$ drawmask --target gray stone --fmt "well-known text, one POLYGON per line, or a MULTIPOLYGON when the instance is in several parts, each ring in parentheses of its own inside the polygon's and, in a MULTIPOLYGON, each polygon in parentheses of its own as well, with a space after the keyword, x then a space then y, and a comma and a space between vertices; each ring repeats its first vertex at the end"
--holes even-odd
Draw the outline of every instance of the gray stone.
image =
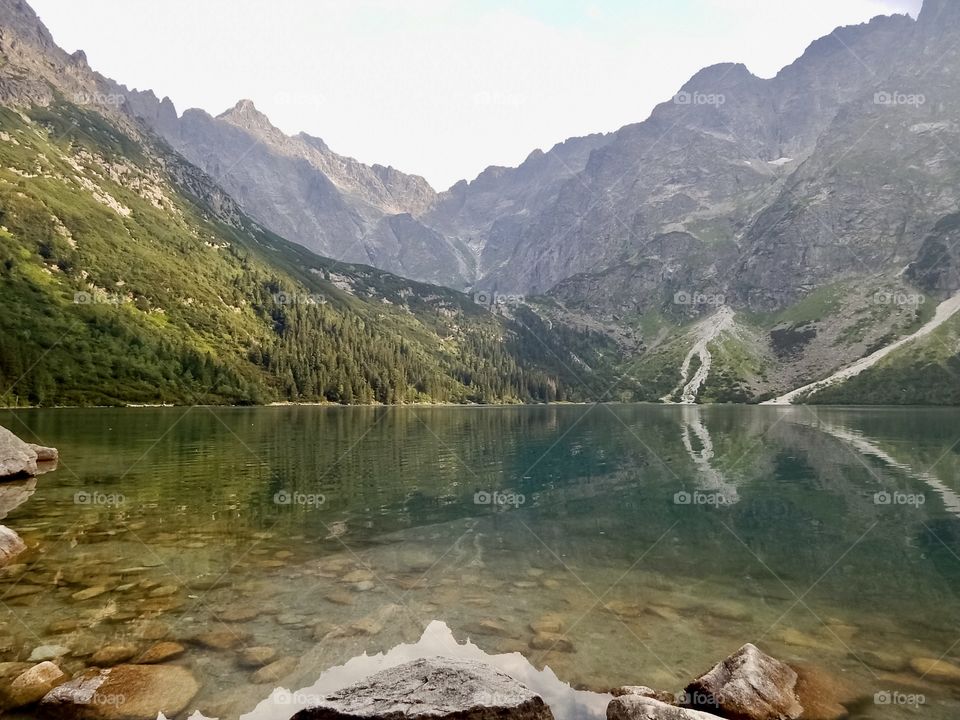
POLYGON ((634 694, 628 694, 614 698, 608 705, 606 715, 608 720, 716 720, 717 716, 695 710, 677 707, 646 696, 634 694))
POLYGON ((540 697, 512 678, 490 666, 474 661, 437 657, 413 661, 378 673, 361 682, 328 696, 320 706, 296 713, 293 720, 355 720, 359 718, 373 718, 414 720, 418 718, 472 720, 552 720, 553 714, 540 697))
POLYGON ((0 426, 0 479, 8 478, 32 476, 37 474, 37 453, 28 445, 7 429, 0 426))
POLYGON ((47 447, 29 443, 27 444, 36 454, 38 462, 43 462, 47 463, 52 462, 57 462, 59 459, 59 451, 55 448, 47 447))
POLYGON ((791 667, 762 652, 749 642, 732 655, 716 665, 707 673, 687 686, 683 705, 720 715, 731 720, 793 720, 801 715, 803 711, 795 693, 797 674, 791 667))

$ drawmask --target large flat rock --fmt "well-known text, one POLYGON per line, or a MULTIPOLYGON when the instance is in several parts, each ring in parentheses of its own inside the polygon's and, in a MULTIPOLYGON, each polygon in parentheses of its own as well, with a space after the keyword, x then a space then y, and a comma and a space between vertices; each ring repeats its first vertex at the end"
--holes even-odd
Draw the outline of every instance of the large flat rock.
POLYGON ((553 714, 541 698, 519 682, 490 666, 476 661, 436 657, 409 662, 375 674, 365 680, 327 696, 320 706, 300 711, 293 720, 413 720, 417 718, 469 720, 552 720, 553 714))
POLYGON ((40 706, 47 716, 72 720, 155 720, 160 712, 171 718, 184 712, 200 687, 188 668, 172 665, 119 665, 112 668, 101 670, 93 668, 83 672, 75 678, 55 688, 43 697, 40 706))

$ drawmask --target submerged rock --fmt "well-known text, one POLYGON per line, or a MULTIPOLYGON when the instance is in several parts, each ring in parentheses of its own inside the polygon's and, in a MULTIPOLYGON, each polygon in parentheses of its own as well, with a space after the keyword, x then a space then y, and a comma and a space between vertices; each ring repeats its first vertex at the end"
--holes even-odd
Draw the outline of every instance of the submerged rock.
POLYGON ((53 689, 42 698, 41 709, 55 717, 77 720, 155 720, 160 712, 171 718, 182 713, 199 690, 199 685, 189 669, 174 665, 121 665, 102 670, 88 669, 75 678, 53 689))
POLYGON ((732 655, 716 665, 707 673, 686 687, 685 705, 733 720, 793 720, 801 716, 803 709, 796 696, 797 673, 786 664, 762 652, 749 642, 732 655))
POLYGON ((923 677, 938 682, 960 685, 960 666, 955 665, 942 659, 928 658, 914 658, 909 663, 912 670, 923 677))
POLYGON ((799 664, 792 666, 798 676, 796 687, 796 695, 803 708, 803 718, 821 720, 842 720, 850 714, 847 706, 852 706, 870 696, 868 688, 859 688, 847 677, 840 673, 830 672, 813 665, 799 664))
POLYGON ((436 657, 409 662, 375 674, 363 681, 328 696, 321 706, 299 711, 292 720, 348 720, 402 717, 406 720, 415 720, 419 718, 469 720, 550 720, 554 717, 542 698, 512 678, 490 666, 474 661, 436 657))
POLYGON ((101 667, 108 667, 126 662, 132 658, 137 654, 138 650, 137 645, 130 643, 114 643, 103 647, 96 651, 92 656, 89 661, 92 666, 101 667))
MULTIPOLYGON (((19 555, 26 550, 26 545, 17 533, 5 526, 0 525, 0 568, 9 564, 19 555)), ((6 593, 5 597, 11 597, 10 593, 6 593)))
POLYGON ((671 705, 653 698, 640 695, 629 694, 613 698, 607 708, 606 715, 608 720, 717 720, 717 716, 707 713, 671 705))

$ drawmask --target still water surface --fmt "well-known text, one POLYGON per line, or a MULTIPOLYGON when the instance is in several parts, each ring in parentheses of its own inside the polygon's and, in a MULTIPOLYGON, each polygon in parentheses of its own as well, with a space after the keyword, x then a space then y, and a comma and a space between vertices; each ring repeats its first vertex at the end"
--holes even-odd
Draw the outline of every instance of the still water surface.
POLYGON ((818 664, 857 683, 867 699, 852 715, 859 718, 956 717, 960 712, 960 689, 910 670, 914 658, 934 658, 960 665, 960 411, 937 409, 838 409, 620 405, 499 408, 198 408, 2 411, 0 423, 30 441, 59 447, 60 470, 40 477, 31 497, 2 520, 28 541, 30 554, 0 577, 0 660, 23 660, 39 645, 67 647, 66 669, 76 672, 105 644, 132 643, 143 649, 159 639, 181 642, 188 650, 173 662, 189 667, 203 687, 193 706, 209 717, 288 718, 309 693, 325 692, 386 664, 420 654, 487 654, 564 705, 558 716, 602 716, 604 697, 557 690, 565 685, 594 691, 629 683, 676 690, 748 640, 784 660, 818 664), (873 693, 898 690, 924 696, 923 708, 875 704, 873 693), (266 678, 244 654, 245 648, 266 646, 281 661, 266 678), (300 692, 277 699, 278 687, 300 692))

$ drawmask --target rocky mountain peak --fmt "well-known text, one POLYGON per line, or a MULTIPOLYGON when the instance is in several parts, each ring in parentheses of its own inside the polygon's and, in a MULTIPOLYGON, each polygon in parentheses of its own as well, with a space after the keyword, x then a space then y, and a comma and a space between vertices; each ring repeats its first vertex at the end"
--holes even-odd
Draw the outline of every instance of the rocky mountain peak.
POLYGON ((260 136, 282 134, 271 122, 268 117, 257 109, 251 99, 240 99, 233 107, 217 116, 217 119, 222 120, 260 136))
POLYGON ((22 0, 0 0, 0 23, 4 30, 12 30, 20 41, 24 42, 46 51, 58 49, 49 31, 31 7, 22 0))

